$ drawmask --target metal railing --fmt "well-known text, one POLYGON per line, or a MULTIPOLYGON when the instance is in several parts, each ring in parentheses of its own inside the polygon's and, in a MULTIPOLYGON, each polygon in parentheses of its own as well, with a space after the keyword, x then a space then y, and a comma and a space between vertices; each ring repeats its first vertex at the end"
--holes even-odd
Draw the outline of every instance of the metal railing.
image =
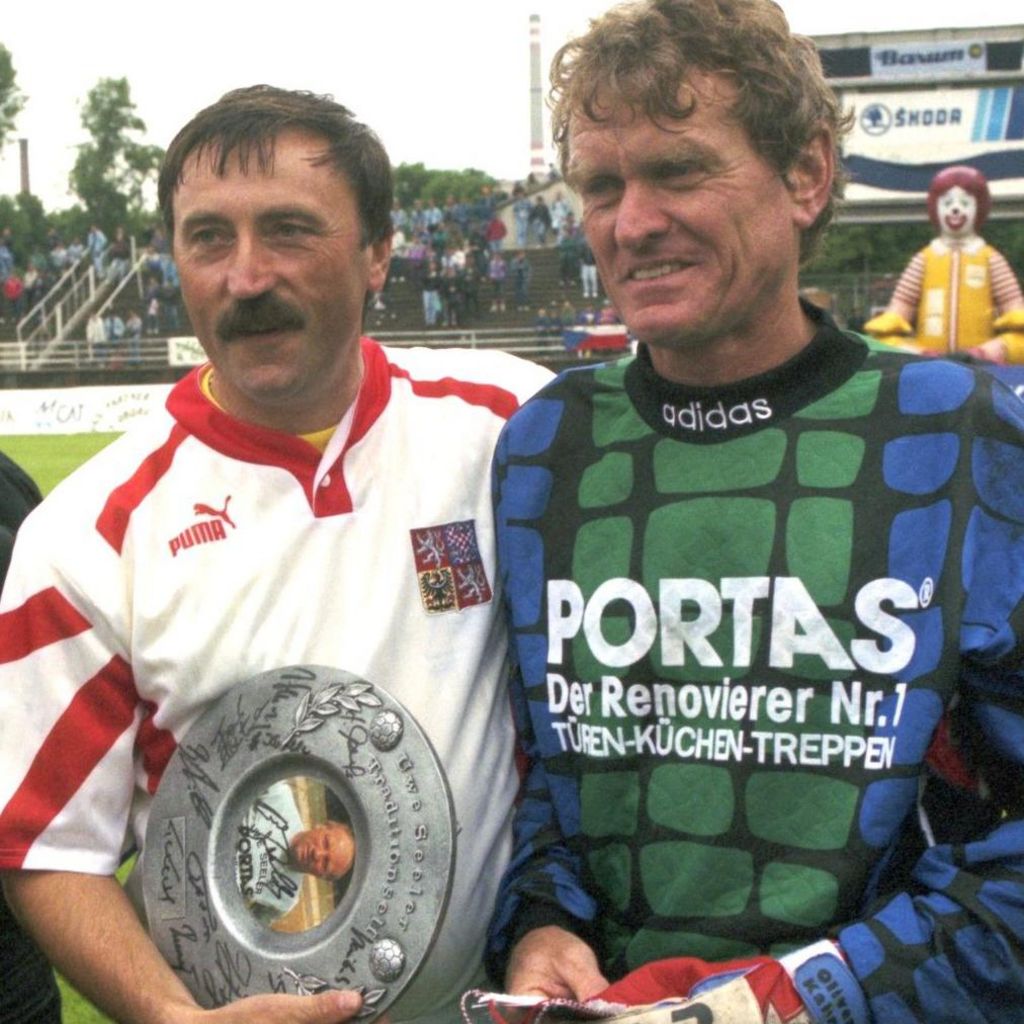
POLYGON ((83 254, 74 264, 65 271, 47 293, 16 324, 16 338, 31 349, 55 338, 61 337, 77 311, 95 295, 98 285, 96 274, 92 261, 88 254, 83 254))
POLYGON ((435 328, 427 332, 423 330, 395 331, 373 331, 372 336, 383 344, 396 347, 465 348, 499 350, 534 359, 565 352, 561 333, 540 335, 532 328, 435 328))
POLYGON ((61 275, 50 289, 16 324, 16 350, 13 355, 9 345, 0 345, 0 366, 17 366, 22 370, 44 368, 49 362, 50 352, 72 335, 91 313, 104 311, 133 279, 140 280, 139 271, 143 262, 133 237, 130 241, 131 253, 128 272, 117 281, 111 281, 102 267, 98 267, 89 253, 85 253, 61 275))
MULTIPOLYGON (((169 338, 162 336, 143 336, 137 342, 126 336, 114 342, 90 343, 83 337, 67 338, 52 346, 43 366, 25 357, 25 341, 0 342, 0 366, 37 370, 83 369, 88 370, 168 369, 182 364, 171 360, 169 338)), ((502 350, 537 361, 567 356, 560 335, 538 337, 535 330, 528 328, 489 329, 440 328, 429 331, 374 332, 373 337, 383 344, 396 347, 467 348, 482 350, 502 350)), ((193 348, 199 352, 198 343, 193 348)))

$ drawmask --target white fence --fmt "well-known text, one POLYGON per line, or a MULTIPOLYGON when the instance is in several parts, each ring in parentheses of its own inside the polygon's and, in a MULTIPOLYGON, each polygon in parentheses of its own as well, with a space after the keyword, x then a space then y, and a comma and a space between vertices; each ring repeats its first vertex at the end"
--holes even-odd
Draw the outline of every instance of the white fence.
MULTIPOLYGON (((23 372, 35 369, 53 370, 70 369, 154 369, 195 365, 204 360, 202 349, 194 337, 144 337, 134 344, 126 337, 115 343, 92 345, 83 339, 68 339, 50 352, 44 366, 34 366, 27 343, 15 341, 0 342, 0 370, 23 372)), ((537 360, 565 355, 561 334, 541 337, 530 328, 477 330, 453 328, 442 328, 430 331, 372 332, 372 336, 384 344, 405 347, 413 346, 483 348, 499 349, 537 360)))

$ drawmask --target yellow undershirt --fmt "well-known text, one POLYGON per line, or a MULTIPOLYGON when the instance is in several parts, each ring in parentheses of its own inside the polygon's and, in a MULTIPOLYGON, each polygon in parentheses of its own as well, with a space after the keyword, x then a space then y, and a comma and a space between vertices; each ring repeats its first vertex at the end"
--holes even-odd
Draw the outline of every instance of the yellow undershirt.
MULTIPOLYGON (((297 435, 312 445, 323 454, 337 426, 332 426, 314 432, 297 435)), ((223 408, 214 396, 212 391, 213 367, 208 365, 200 376, 200 386, 201 392, 210 402, 223 411, 223 408)))

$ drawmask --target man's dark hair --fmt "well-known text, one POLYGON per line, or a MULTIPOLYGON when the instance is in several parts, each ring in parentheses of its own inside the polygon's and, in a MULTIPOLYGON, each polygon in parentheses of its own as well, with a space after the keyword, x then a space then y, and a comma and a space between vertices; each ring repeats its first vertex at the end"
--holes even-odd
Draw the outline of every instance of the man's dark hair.
POLYGON ((158 180, 159 205, 168 231, 173 233, 173 200, 187 160, 194 155, 198 159, 206 156, 214 173, 224 176, 230 160, 236 160, 245 174, 253 160, 260 173, 273 169, 275 139, 284 131, 303 132, 322 137, 326 143, 323 160, 344 176, 354 191, 360 215, 364 246, 388 238, 392 232, 390 216, 393 196, 393 177, 389 157, 375 133, 329 96, 259 85, 232 90, 200 112, 178 132, 167 151, 158 180))

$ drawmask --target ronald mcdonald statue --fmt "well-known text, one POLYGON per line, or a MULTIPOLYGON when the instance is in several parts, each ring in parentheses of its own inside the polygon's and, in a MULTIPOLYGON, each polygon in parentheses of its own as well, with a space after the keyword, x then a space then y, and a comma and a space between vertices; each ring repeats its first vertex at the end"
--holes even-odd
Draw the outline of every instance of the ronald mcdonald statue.
POLYGON ((927 201, 930 218, 940 235, 912 258, 898 281, 887 310, 864 324, 864 331, 884 341, 928 353, 955 353, 959 351, 998 363, 1024 363, 1024 294, 1008 261, 977 234, 984 224, 992 202, 984 174, 969 166, 952 166, 937 173, 930 184, 927 201))

